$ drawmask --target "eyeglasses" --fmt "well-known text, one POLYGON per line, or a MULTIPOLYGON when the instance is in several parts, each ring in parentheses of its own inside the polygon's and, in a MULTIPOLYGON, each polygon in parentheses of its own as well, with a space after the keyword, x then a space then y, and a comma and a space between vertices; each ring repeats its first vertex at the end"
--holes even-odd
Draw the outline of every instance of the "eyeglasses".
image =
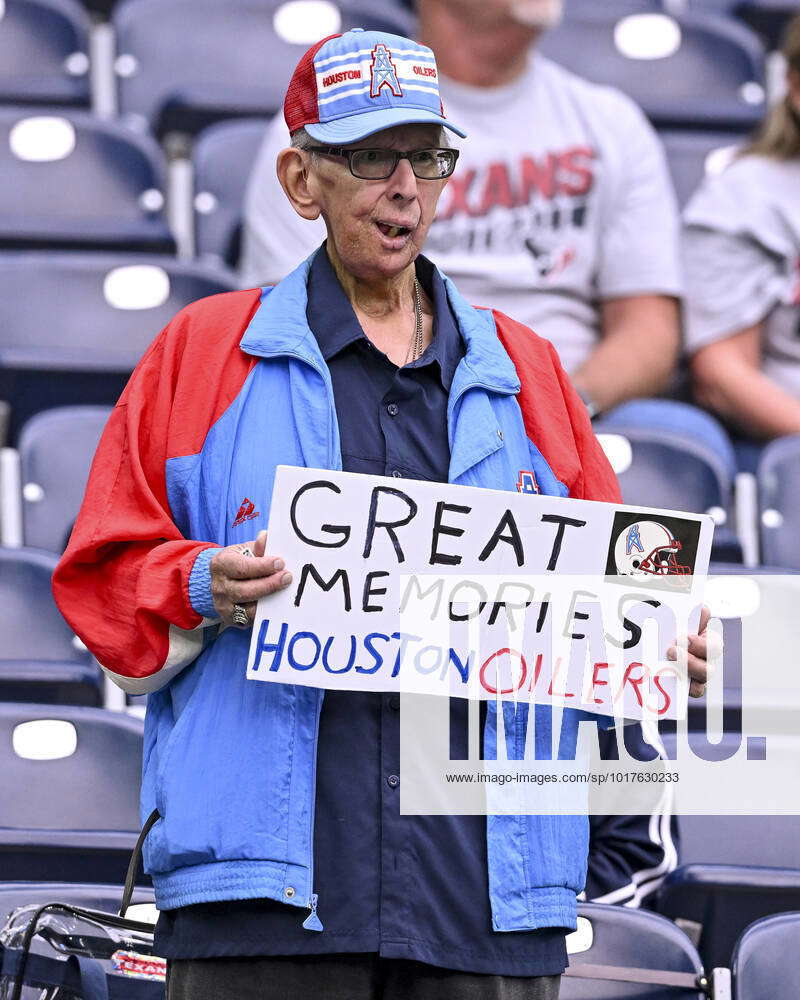
POLYGON ((351 174, 357 178, 373 180, 386 179, 392 175, 401 159, 408 159, 416 178, 433 180, 444 179, 453 173, 459 154, 458 150, 447 148, 431 148, 403 152, 387 149, 348 149, 343 147, 321 146, 310 146, 307 150, 321 154, 347 158, 351 174))

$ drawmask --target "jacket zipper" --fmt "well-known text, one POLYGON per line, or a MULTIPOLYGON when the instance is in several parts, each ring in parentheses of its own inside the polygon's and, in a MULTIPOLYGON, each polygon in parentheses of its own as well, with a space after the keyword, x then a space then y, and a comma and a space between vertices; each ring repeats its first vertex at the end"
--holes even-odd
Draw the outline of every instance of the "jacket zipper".
POLYGON ((312 795, 311 808, 309 812, 309 826, 308 841, 310 849, 310 864, 309 868, 310 896, 308 905, 309 914, 302 924, 303 929, 318 931, 323 931, 323 926, 317 914, 318 895, 313 891, 314 883, 314 829, 316 798, 317 759, 319 724, 322 701, 324 694, 319 692, 315 717, 314 750, 312 770, 312 795))

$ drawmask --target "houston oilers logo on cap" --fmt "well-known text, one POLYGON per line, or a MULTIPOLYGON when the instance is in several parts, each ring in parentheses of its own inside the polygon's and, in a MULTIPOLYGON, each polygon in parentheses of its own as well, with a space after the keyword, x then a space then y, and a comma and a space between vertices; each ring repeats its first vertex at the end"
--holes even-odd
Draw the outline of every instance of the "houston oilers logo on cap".
POLYGON ((287 90, 283 112, 290 134, 302 127, 317 142, 336 144, 354 142, 382 130, 401 125, 428 124, 443 126, 460 136, 466 134, 445 117, 440 97, 435 56, 430 48, 405 37, 383 32, 352 29, 342 34, 328 37, 310 48, 300 60, 287 90))
POLYGON ((372 51, 371 78, 370 98, 374 98, 379 96, 382 87, 388 87, 394 96, 399 97, 403 96, 402 92, 390 51, 383 43, 378 43, 372 51))

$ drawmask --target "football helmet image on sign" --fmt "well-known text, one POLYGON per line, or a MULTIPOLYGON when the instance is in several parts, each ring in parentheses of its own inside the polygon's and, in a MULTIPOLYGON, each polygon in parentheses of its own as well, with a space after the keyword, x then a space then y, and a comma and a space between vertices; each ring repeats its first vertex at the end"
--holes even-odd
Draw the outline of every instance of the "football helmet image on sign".
POLYGON ((681 542, 673 536, 667 528, 659 522, 648 520, 641 520, 629 525, 619 533, 615 546, 615 559, 618 575, 648 577, 683 576, 692 574, 691 568, 678 562, 676 556, 682 547, 681 542))

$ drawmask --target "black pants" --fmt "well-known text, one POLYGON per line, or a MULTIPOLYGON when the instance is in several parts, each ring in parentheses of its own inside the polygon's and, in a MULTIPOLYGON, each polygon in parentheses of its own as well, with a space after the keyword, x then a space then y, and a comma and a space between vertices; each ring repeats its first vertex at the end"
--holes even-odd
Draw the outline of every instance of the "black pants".
POLYGON ((409 960, 382 958, 375 954, 336 954, 235 959, 171 960, 168 967, 166 1000, 306 1000, 310 997, 320 1000, 558 1000, 560 976, 519 977, 466 973, 448 970, 409 960))

